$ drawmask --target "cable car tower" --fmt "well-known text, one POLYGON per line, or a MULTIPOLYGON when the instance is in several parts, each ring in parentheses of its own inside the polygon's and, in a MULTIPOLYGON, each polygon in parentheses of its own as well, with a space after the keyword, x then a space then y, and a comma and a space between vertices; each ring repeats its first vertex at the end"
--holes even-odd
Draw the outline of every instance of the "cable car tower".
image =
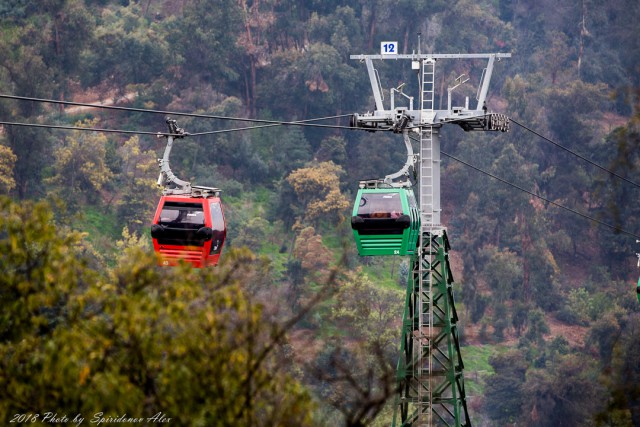
POLYGON ((382 42, 380 55, 351 55, 350 58, 364 62, 368 72, 375 102, 375 111, 364 114, 353 114, 352 126, 375 131, 393 131, 399 133, 415 132, 419 140, 418 170, 420 229, 417 247, 412 256, 412 271, 407 284, 400 351, 397 369, 398 392, 394 408, 393 426, 471 426, 467 408, 463 371, 464 367, 460 350, 457 325, 458 320, 452 287, 453 281, 448 255, 449 245, 445 227, 441 223, 440 174, 440 152, 439 129, 446 124, 457 124, 467 131, 509 131, 509 119, 505 115, 487 112, 486 97, 495 61, 510 57, 510 53, 472 54, 424 54, 420 53, 398 54, 398 42, 382 42), (453 107, 451 97, 454 89, 468 80, 461 76, 456 81, 456 85, 448 88, 447 110, 435 109, 435 66, 438 59, 486 59, 488 62, 481 75, 474 109, 470 109, 468 96, 463 107, 453 107), (385 110, 381 83, 373 60, 411 60, 412 69, 418 73, 419 89, 419 107, 414 109, 413 98, 402 93, 402 86, 390 90, 390 108, 385 110), (394 98, 396 94, 403 96, 408 106, 396 107, 394 98))

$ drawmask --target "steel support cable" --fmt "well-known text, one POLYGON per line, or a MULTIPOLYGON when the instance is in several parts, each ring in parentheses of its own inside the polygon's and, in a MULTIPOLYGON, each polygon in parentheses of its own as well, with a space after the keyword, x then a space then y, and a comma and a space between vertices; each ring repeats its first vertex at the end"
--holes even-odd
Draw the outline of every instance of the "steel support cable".
POLYGON ((191 133, 187 133, 188 136, 200 136, 239 131, 266 128, 277 126, 290 125, 299 125, 315 127, 320 127, 338 129, 344 129, 353 130, 356 128, 334 125, 323 125, 307 123, 307 122, 314 121, 330 119, 343 117, 348 115, 342 115, 340 116, 325 117, 319 118, 309 119, 293 122, 272 123, 268 124, 258 125, 239 128, 235 128, 222 130, 210 131, 191 133))
MULTIPOLYGON (((171 134, 164 132, 137 131, 99 128, 95 128, 61 125, 39 124, 30 123, 11 122, 0 121, 0 125, 15 126, 44 128, 69 130, 89 131, 111 133, 134 134, 144 135, 163 136, 185 137, 186 136, 199 136, 217 134, 228 133, 240 131, 258 129, 284 125, 277 123, 245 127, 203 132, 191 133, 171 134)), ((325 125, 324 127, 341 129, 345 127, 325 125)), ((308 119, 305 121, 322 120, 326 118, 318 118, 314 119, 308 119)), ((367 130, 360 128, 349 128, 351 130, 367 130)), ((290 124, 294 125, 299 122, 287 122, 290 124)))
POLYGON ((352 114, 347 114, 310 119, 292 122, 258 119, 243 118, 235 117, 201 114, 139 108, 108 105, 100 105, 50 99, 28 97, 4 94, 0 94, 0 98, 55 104, 74 106, 79 106, 115 110, 158 114, 178 116, 236 121, 263 123, 274 125, 287 125, 331 128, 354 129, 348 126, 326 125, 311 123, 306 122, 348 117, 352 114))
MULTIPOLYGON (((248 130, 258 129, 284 125, 306 125, 312 126, 315 124, 308 124, 308 122, 315 121, 346 117, 352 114, 346 114, 344 115, 330 116, 303 120, 294 122, 276 122, 260 125, 211 131, 178 134, 172 135, 165 132, 137 131, 111 129, 79 127, 77 126, 55 125, 0 121, 0 125, 47 128, 56 129, 90 131, 112 133, 135 134, 161 136, 199 136, 248 130)), ((367 128, 349 127, 333 125, 316 125, 328 128, 371 131, 367 128)), ((441 123, 448 123, 453 122, 453 120, 441 121, 441 123)), ((108 108, 108 106, 100 106, 100 108, 108 108)), ((178 115, 187 113, 174 113, 178 115)), ((483 116, 475 116, 471 118, 482 117, 483 116)), ((0 98, 4 97, 0 93, 0 98)), ((413 129, 412 126, 407 129, 413 129)))
POLYGON ((544 136, 530 128, 510 117, 510 121, 521 127, 526 130, 536 135, 550 143, 562 149, 596 167, 636 187, 640 188, 640 184, 623 177, 612 171, 583 156, 576 152, 544 136))
POLYGON ((120 130, 116 129, 89 128, 83 127, 59 125, 43 124, 26 123, 14 122, 10 122, 0 121, 0 125, 15 126, 30 127, 54 129, 70 130, 89 131, 109 133, 135 134, 144 135, 165 136, 169 135, 174 136, 185 136, 183 135, 173 135, 166 133, 143 131, 120 130))
POLYGON ((560 204, 523 188, 519 186, 481 169, 453 156, 441 151, 442 154, 460 163, 499 181, 510 186, 555 206, 587 219, 621 233, 626 234, 640 240, 640 236, 621 228, 612 225, 580 212, 560 204))

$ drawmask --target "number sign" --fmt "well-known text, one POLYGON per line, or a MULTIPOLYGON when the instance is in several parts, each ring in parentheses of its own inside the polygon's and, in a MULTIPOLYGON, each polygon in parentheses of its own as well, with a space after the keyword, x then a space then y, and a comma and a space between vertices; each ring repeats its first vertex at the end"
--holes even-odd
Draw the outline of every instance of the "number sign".
POLYGON ((398 52, 398 42, 394 41, 384 41, 382 42, 381 43, 381 53, 382 55, 386 55, 397 54, 398 52))

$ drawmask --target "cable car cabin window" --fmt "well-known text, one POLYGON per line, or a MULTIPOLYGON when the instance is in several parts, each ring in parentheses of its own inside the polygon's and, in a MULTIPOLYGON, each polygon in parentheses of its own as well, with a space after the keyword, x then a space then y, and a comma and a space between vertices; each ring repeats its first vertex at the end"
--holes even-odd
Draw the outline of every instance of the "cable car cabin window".
POLYGON ((215 254, 220 253, 226 234, 225 225, 224 219, 221 206, 219 202, 211 202, 210 204, 211 226, 213 233, 211 249, 210 254, 215 254))
POLYGON ((170 202, 169 201, 164 204, 159 220, 159 225, 168 226, 174 228, 193 229, 197 229, 205 225, 203 208, 202 204, 196 203, 170 202))
POLYGON ((363 193, 359 201, 359 205, 356 216, 352 218, 352 228, 362 235, 378 235, 403 234, 404 230, 410 226, 411 219, 408 215, 404 214, 401 198, 401 194, 398 192, 379 193, 363 193))
POLYGON ((399 193, 364 193, 359 201, 358 215, 363 218, 398 218, 402 213, 402 205, 399 193))
POLYGON ((203 246, 206 239, 197 233, 199 229, 205 226, 205 218, 202 204, 198 203, 170 202, 168 200, 163 206, 158 223, 163 228, 163 232, 158 236, 158 244, 163 245, 196 246, 203 246))

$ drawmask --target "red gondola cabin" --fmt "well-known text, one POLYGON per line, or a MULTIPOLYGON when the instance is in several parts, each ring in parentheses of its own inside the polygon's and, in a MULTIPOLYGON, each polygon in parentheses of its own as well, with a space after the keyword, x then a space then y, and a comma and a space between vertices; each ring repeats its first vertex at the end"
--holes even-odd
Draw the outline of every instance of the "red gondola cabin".
POLYGON ((165 195, 161 197, 150 232, 153 240, 154 251, 160 255, 160 265, 176 265, 179 260, 183 260, 198 268, 209 266, 215 266, 218 262, 226 235, 226 225, 220 198, 216 196, 208 197, 194 197, 190 195, 165 195))

